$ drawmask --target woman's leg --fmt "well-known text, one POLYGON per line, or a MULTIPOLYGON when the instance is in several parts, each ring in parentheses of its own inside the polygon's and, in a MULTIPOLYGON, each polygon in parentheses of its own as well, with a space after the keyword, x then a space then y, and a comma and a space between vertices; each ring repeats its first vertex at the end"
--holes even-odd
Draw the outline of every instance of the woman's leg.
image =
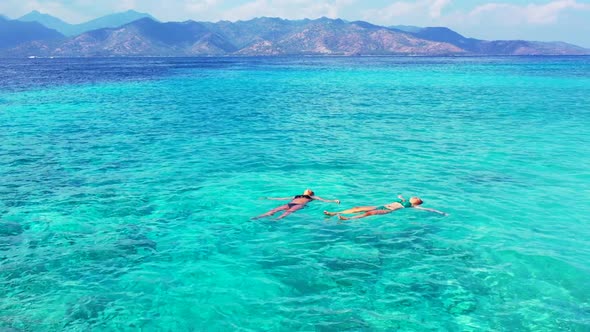
POLYGON ((333 216, 337 214, 350 214, 364 212, 370 211, 375 209, 377 207, 375 206, 364 206, 362 207, 355 207, 345 210, 337 212, 334 212, 324 211, 324 215, 325 214, 329 216, 333 216))
POLYGON ((302 209, 305 205, 303 204, 296 204, 298 205, 294 205, 288 209, 281 215, 274 220, 279 220, 298 210, 302 209))
POLYGON ((287 204, 285 204, 269 211, 261 215, 251 218, 253 220, 274 215, 276 212, 285 210, 289 209, 289 205, 287 204))
POLYGON ((380 215, 387 214, 392 212, 392 210, 373 210, 365 213, 364 214, 353 217, 345 217, 340 215, 337 217, 341 220, 358 219, 374 215, 380 215))

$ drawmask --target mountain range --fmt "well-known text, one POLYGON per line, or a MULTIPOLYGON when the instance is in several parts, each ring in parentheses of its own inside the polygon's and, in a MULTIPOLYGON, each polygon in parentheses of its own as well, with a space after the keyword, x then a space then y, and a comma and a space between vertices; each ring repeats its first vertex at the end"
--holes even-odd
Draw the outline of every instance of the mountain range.
POLYGON ((52 29, 49 29, 37 22, 22 22, 14 20, 8 20, 7 18, 0 16, 0 49, 5 49, 15 47, 22 44, 33 42, 38 40, 49 41, 62 39, 64 36, 58 32, 52 29))
POLYGON ((130 11, 94 20, 80 25, 71 25, 51 16, 35 12, 26 15, 17 20, 10 20, 0 17, 0 56, 60 56, 67 57, 110 56, 261 56, 296 55, 339 55, 343 56, 366 55, 450 55, 454 56, 487 55, 577 55, 590 54, 590 50, 562 42, 539 42, 519 40, 488 41, 465 37, 454 31, 444 27, 380 26, 361 21, 353 22, 328 18, 296 20, 263 17, 246 21, 192 22, 159 22, 147 14, 130 11), (7 29, 13 33, 1 33, 7 29))
POLYGON ((80 24, 69 24, 60 19, 47 14, 39 13, 41 12, 35 10, 17 19, 18 21, 27 22, 37 22, 49 28, 57 31, 66 36, 75 36, 88 31, 104 28, 111 28, 118 27, 142 18, 150 18, 155 20, 151 15, 131 10, 125 12, 108 15, 80 24))

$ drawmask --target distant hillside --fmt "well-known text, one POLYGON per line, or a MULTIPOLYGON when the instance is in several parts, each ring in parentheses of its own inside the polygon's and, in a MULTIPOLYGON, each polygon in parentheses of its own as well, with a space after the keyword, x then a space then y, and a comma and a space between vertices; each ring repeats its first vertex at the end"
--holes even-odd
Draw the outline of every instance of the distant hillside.
POLYGON ((542 42, 518 40, 504 40, 488 41, 465 37, 454 31, 445 27, 427 27, 423 28, 411 26, 395 26, 391 29, 403 29, 415 36, 427 40, 449 43, 467 51, 474 55, 577 55, 590 54, 590 50, 571 44, 560 42, 542 42))
POLYGON ((417 37, 424 39, 433 41, 446 42, 450 43, 463 49, 467 51, 475 53, 479 53, 479 44, 483 41, 471 38, 467 38, 452 30, 444 27, 427 27, 425 28, 419 28, 416 30, 409 32, 417 37))
POLYGON ((477 54, 496 55, 590 55, 590 50, 574 45, 562 42, 548 42, 526 41, 521 40, 513 41, 508 41, 499 40, 495 41, 481 41, 476 50, 477 54))
POLYGON ((352 55, 369 54, 373 55, 396 54, 435 54, 440 55, 465 53, 451 44, 421 40, 405 33, 393 32, 386 28, 375 26, 368 27, 325 18, 314 20, 291 21, 274 18, 259 18, 247 21, 208 23, 190 21, 178 23, 161 23, 148 19, 142 19, 116 29, 103 29, 80 35, 66 42, 56 50, 55 55, 128 55, 158 56, 242 55, 352 55))
POLYGON ((59 32, 64 35, 69 36, 74 29, 74 25, 65 22, 60 19, 47 14, 40 13, 40 12, 35 10, 17 19, 18 21, 27 22, 35 22, 39 23, 48 28, 53 29, 59 32))
POLYGON ((142 18, 153 18, 151 15, 130 10, 125 12, 108 15, 80 24, 70 24, 50 15, 41 13, 37 11, 33 11, 25 15, 18 19, 20 21, 33 22, 37 22, 49 28, 54 29, 67 36, 75 36, 88 31, 104 28, 112 28, 124 25, 142 18))
POLYGON ((419 31, 424 28, 421 27, 404 25, 398 25, 396 26, 390 26, 390 28, 407 32, 411 32, 414 33, 419 31))
POLYGON ((37 55, 42 56, 215 56, 334 55, 348 56, 361 55, 397 55, 430 56, 450 55, 454 56, 471 55, 535 55, 590 54, 590 50, 564 43, 549 43, 522 41, 486 41, 465 37, 445 27, 423 28, 406 26, 384 27, 361 21, 347 22, 339 19, 291 20, 264 17, 245 21, 197 22, 193 21, 161 23, 150 18, 143 18, 118 27, 97 29, 68 38, 58 43, 52 42, 25 43, 3 51, 4 55, 17 56, 37 55))
POLYGON ((137 11, 130 10, 122 13, 117 13, 105 16, 77 25, 79 31, 74 34, 75 35, 85 32, 98 29, 105 28, 113 28, 118 27, 143 18, 149 18, 155 20, 151 15, 144 13, 137 12, 137 11))
POLYGON ((34 41, 38 41, 45 45, 50 42, 64 38, 64 36, 55 30, 47 28, 40 24, 35 22, 23 22, 11 20, 7 20, 6 18, 0 18, 0 49, 5 48, 11 48, 23 44, 30 43, 34 41))
POLYGON ((149 56, 153 55, 164 56, 185 56, 193 54, 211 55, 218 54, 226 54, 224 41, 216 39, 209 31, 200 24, 195 22, 171 23, 161 23, 145 18, 115 29, 101 29, 88 32, 67 40, 55 49, 52 54, 60 56, 110 56, 114 55, 125 56, 149 56), (192 53, 190 48, 195 49, 192 53))

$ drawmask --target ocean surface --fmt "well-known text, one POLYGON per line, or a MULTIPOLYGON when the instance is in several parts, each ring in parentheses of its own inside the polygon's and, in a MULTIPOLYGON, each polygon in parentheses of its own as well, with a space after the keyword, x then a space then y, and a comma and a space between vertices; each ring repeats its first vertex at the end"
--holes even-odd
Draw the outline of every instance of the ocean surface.
POLYGON ((0 330, 24 331, 590 331, 590 57, 418 58, 388 57, 362 58, 302 58, 0 59, 0 330), (425 206, 447 212, 448 216, 410 209, 343 223, 322 213, 362 205, 380 205, 393 201, 398 194, 422 197, 425 206), (281 221, 249 219, 283 203, 261 198, 299 195, 308 187, 325 199, 341 199, 341 205, 316 201, 281 221))

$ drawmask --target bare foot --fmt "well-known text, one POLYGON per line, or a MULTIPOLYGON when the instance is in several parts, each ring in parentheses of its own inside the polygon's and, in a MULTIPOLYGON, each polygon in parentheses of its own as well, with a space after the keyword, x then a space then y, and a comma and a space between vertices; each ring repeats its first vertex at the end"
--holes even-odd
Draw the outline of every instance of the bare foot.
POLYGON ((324 211, 324 214, 328 216, 333 216, 337 214, 338 213, 332 212, 324 211))
POLYGON ((341 215, 338 215, 338 219, 341 220, 347 220, 350 219, 341 215))

